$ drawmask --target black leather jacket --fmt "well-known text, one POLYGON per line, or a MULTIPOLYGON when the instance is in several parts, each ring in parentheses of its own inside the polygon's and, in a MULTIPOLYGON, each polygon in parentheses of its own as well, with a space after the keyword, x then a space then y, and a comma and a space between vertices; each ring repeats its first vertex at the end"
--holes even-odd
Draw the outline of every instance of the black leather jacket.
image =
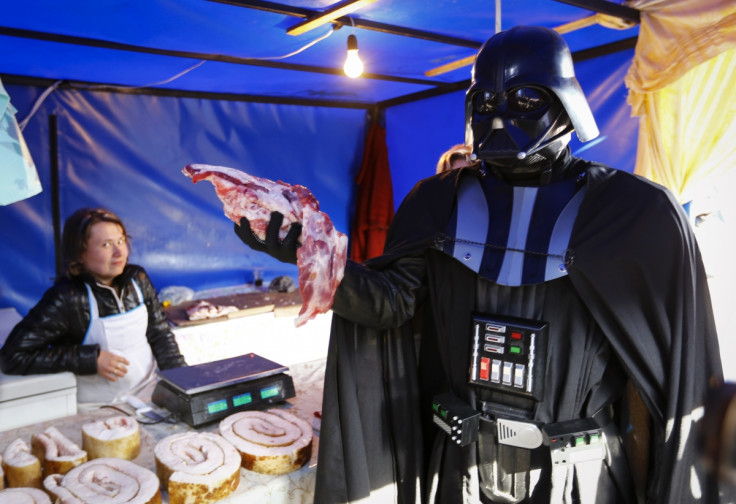
POLYGON ((62 278, 46 291, 42 298, 12 330, 0 352, 0 368, 7 374, 35 374, 68 371, 81 375, 95 374, 97 369, 98 344, 82 344, 90 322, 90 308, 85 281, 90 285, 97 301, 100 318, 134 308, 140 302, 132 284, 133 278, 141 289, 148 312, 147 339, 160 369, 167 369, 186 365, 164 313, 159 303, 154 286, 143 268, 135 265, 127 265, 123 273, 113 281, 120 292, 124 310, 120 309, 114 293, 108 288, 99 285, 90 277, 62 278))

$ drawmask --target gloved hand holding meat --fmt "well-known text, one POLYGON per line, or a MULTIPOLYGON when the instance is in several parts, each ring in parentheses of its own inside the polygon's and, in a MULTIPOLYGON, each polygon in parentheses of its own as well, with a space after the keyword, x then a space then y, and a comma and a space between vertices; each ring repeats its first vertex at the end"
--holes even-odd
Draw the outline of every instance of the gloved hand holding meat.
POLYGON ((287 249, 296 245, 296 262, 299 269, 298 282, 304 305, 294 322, 298 328, 317 315, 330 310, 336 289, 342 279, 347 258, 347 237, 335 229, 329 216, 319 210, 319 203, 306 187, 253 176, 232 168, 200 164, 189 164, 182 171, 195 183, 206 179, 214 185, 217 195, 223 204, 225 215, 236 224, 236 232, 246 244, 258 250, 262 250, 285 262, 291 262, 287 249), (283 216, 277 237, 273 229, 268 233, 273 214, 278 219, 277 213, 283 216), (242 228, 241 219, 246 219, 250 230, 242 228), (298 230, 298 224, 302 227, 301 234, 296 238, 298 230), (257 246, 259 239, 263 247, 257 246), (251 241, 250 235, 257 239, 251 241))
POLYGON ((248 246, 257 251, 265 252, 280 261, 293 264, 297 264, 297 250, 300 245, 299 240, 302 230, 302 224, 298 222, 291 223, 288 229, 286 236, 282 238, 281 228, 283 224, 284 216, 278 210, 271 213, 265 235, 265 239, 259 238, 253 230, 249 220, 245 217, 241 218, 240 223, 234 225, 234 230, 237 236, 248 246))

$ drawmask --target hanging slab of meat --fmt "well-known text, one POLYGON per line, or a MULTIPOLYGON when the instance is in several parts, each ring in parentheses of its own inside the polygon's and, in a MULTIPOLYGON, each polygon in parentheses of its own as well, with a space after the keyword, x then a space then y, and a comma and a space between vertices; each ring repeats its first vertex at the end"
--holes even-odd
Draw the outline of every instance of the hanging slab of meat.
POLYGON ((301 245, 297 250, 298 282, 303 301, 302 308, 295 321, 297 328, 317 315, 329 311, 332 305, 335 291, 343 276, 347 255, 347 237, 335 229, 329 216, 319 210, 319 203, 306 187, 253 176, 232 168, 200 164, 189 164, 182 172, 196 183, 202 180, 208 180, 214 185, 217 195, 223 204, 225 215, 238 225, 243 216, 248 219, 255 235, 264 240, 272 211, 277 211, 285 216, 279 235, 281 239, 285 237, 292 223, 299 222, 303 227, 299 241, 301 245))
POLYGON ((43 483, 46 490, 56 498, 56 502, 75 504, 95 504, 103 502, 114 504, 161 504, 161 498, 158 477, 151 471, 127 460, 115 458, 99 458, 85 463, 72 469, 65 475, 53 474, 46 477, 43 483))

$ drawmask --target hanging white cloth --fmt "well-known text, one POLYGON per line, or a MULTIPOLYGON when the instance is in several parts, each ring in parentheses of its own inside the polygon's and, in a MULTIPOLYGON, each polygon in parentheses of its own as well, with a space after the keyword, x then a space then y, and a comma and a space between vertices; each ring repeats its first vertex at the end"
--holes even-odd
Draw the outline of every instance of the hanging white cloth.
POLYGON ((0 81, 0 205, 7 205, 35 195, 42 191, 41 185, 36 168, 25 141, 20 128, 15 117, 15 109, 10 102, 10 98, 0 81))

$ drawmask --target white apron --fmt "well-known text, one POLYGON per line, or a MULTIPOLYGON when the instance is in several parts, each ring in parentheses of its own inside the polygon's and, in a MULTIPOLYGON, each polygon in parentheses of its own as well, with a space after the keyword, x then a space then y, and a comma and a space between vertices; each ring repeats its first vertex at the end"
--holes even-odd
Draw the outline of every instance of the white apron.
POLYGON ((99 344, 100 349, 125 357, 130 363, 127 367, 127 374, 114 382, 99 375, 77 375, 77 403, 105 403, 118 402, 124 394, 134 395, 156 376, 156 363, 146 336, 148 321, 148 313, 142 294, 136 282, 131 281, 141 304, 129 311, 100 318, 96 299, 89 285, 86 283, 90 308, 90 324, 83 344, 99 344))

